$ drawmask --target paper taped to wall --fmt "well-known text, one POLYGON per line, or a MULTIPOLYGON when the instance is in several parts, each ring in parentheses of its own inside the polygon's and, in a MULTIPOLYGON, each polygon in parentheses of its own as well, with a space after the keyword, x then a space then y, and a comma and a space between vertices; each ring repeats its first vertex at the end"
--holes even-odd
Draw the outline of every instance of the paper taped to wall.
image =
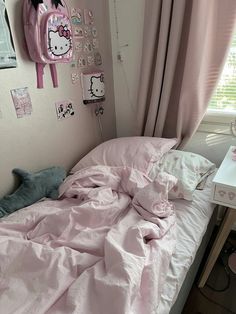
POLYGON ((11 90, 11 93, 12 97, 16 112, 17 118, 21 118, 25 116, 26 115, 31 115, 32 111, 32 105, 30 96, 27 87, 23 87, 25 88, 20 88, 11 90))

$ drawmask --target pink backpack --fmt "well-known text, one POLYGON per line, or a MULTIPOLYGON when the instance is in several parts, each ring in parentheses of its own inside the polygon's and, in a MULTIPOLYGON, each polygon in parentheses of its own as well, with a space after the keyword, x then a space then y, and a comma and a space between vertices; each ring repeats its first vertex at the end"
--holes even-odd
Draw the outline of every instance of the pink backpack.
POLYGON ((54 88, 58 86, 58 82, 56 68, 56 63, 63 63, 70 62, 72 59, 73 50, 72 43, 72 29, 66 4, 63 0, 58 1, 52 0, 39 0, 37 4, 35 4, 35 0, 24 0, 23 9, 23 19, 25 36, 29 54, 32 60, 36 62, 37 82, 37 88, 43 88, 43 79, 44 67, 46 64, 50 64, 50 70, 54 88))

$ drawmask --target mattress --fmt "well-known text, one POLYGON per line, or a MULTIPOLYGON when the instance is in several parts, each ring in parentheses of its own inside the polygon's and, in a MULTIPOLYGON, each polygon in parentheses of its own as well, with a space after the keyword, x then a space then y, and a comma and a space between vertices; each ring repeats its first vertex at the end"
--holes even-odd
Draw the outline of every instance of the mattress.
POLYGON ((214 204, 209 202, 211 190, 211 184, 215 173, 213 173, 208 178, 203 190, 196 190, 194 193, 193 201, 188 201, 180 199, 174 201, 176 207, 177 225, 177 238, 175 251, 172 257, 169 270, 167 274, 166 280, 161 297, 160 303, 157 310, 156 314, 168 314, 172 306, 175 302, 182 285, 189 270, 193 262, 212 215, 214 207, 214 204))

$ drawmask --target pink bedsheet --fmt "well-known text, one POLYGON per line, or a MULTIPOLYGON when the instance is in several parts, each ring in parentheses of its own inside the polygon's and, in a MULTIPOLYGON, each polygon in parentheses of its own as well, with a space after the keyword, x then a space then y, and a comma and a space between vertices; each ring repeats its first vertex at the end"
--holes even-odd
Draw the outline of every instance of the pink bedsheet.
POLYGON ((167 202, 167 194, 176 182, 174 177, 162 173, 157 180, 152 182, 139 171, 129 168, 112 168, 104 166, 95 166, 77 172, 66 179, 61 188, 61 200, 57 201, 47 200, 21 210, 0 221, 0 313, 9 314, 69 313, 87 314, 154 314, 160 299, 161 292, 175 243, 175 214, 172 203, 167 202))

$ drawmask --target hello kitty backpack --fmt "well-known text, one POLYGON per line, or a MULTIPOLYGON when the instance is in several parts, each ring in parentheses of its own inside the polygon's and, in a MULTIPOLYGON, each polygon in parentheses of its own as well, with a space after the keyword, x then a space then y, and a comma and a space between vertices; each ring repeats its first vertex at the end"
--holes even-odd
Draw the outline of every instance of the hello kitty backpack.
POLYGON ((37 84, 37 88, 43 88, 43 80, 44 66, 49 63, 50 67, 50 71, 54 87, 58 87, 58 83, 56 67, 56 63, 63 63, 70 62, 72 59, 73 50, 72 45, 72 29, 66 4, 63 0, 24 0, 23 7, 23 19, 25 36, 28 50, 31 59, 36 62, 37 84))

